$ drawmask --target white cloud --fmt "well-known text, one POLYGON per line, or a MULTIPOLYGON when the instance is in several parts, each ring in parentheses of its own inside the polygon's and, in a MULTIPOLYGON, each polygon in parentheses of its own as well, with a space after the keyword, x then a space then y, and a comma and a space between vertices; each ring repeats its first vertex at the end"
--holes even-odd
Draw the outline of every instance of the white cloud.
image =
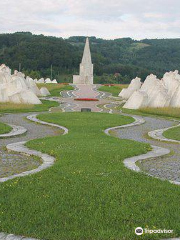
POLYGON ((180 25, 180 15, 179 11, 180 5, 180 0, 153 0, 149 1, 141 0, 93 0, 89 1, 81 0, 21 0, 16 1, 12 0, 0 0, 0 32, 29 31, 36 33, 42 33, 48 35, 52 35, 66 37, 73 35, 94 35, 98 37, 111 38, 123 37, 142 38, 153 38, 180 37, 179 29, 180 25))

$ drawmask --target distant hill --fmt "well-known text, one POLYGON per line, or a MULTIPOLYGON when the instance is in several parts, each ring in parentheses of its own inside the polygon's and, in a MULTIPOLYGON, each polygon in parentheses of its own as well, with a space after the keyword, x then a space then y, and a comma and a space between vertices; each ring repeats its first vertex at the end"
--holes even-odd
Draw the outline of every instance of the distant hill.
MULTIPOLYGON (((95 75, 99 76, 97 81, 104 82, 108 81, 108 77, 110 74, 112 82, 128 82, 137 75, 143 79, 150 73, 154 73, 160 77, 167 71, 174 70, 180 70, 180 39, 154 39, 156 40, 147 39, 139 41, 128 38, 124 38, 112 40, 106 40, 94 37, 90 37, 92 57, 94 65, 95 75), (114 73, 119 73, 119 75, 116 74, 116 78, 114 78, 114 73)), ((72 76, 70 75, 78 73, 85 41, 85 37, 77 36, 66 39, 53 37, 49 37, 42 35, 34 35, 29 32, 20 32, 12 34, 0 34, 0 63, 5 63, 13 69, 18 69, 19 63, 21 63, 22 69, 25 73, 33 77, 45 77, 50 76, 51 63, 53 66, 53 77, 60 80, 63 75, 72 76)))

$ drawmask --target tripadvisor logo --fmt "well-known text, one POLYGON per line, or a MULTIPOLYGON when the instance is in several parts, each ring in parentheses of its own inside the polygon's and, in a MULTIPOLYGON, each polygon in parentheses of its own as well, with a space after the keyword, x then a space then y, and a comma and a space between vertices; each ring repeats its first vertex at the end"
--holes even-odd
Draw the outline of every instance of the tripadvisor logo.
POLYGON ((141 227, 137 227, 135 230, 136 235, 142 235, 143 233, 143 229, 141 227))
POLYGON ((164 233, 168 234, 166 233, 172 234, 173 232, 173 230, 169 230, 163 229, 164 230, 160 229, 154 229, 152 230, 144 228, 144 231, 141 227, 137 227, 135 230, 135 234, 138 235, 142 235, 143 233, 146 234, 159 234, 164 233))

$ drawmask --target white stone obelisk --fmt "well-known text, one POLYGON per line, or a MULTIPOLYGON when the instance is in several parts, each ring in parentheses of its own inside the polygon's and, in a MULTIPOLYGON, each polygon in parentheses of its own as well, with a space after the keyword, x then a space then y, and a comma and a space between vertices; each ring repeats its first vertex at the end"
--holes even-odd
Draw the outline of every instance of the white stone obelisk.
POLYGON ((91 56, 90 48, 89 44, 89 40, 87 37, 82 60, 82 61, 80 65, 80 75, 74 75, 73 78, 73 84, 93 84, 93 66, 91 56))

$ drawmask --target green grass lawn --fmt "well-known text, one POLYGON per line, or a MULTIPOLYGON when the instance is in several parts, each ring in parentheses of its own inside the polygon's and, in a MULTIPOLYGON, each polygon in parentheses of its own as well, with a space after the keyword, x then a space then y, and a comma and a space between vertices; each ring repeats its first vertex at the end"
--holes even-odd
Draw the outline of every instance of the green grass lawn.
MULTIPOLYGON (((179 212, 180 206, 179 195, 180 197, 180 187, 158 179, 152 178, 140 173, 136 173, 125 168, 123 162, 125 158, 144 153, 150 149, 149 145, 129 140, 124 140, 105 135, 103 130, 109 127, 131 123, 133 119, 125 116, 100 113, 52 113, 38 116, 40 119, 46 121, 62 125, 69 129, 69 134, 62 136, 49 137, 42 139, 29 141, 27 145, 31 148, 39 150, 55 156, 57 160, 54 166, 38 174, 6 182, 0 185, 0 232, 5 232, 34 237, 39 239, 58 240, 106 240, 157 239, 180 235, 180 227, 179 229, 180 216, 179 212), (151 229, 174 229, 174 235, 159 234, 149 235, 147 234, 137 238, 133 230, 139 226, 151 229)), ((131 131, 130 127, 127 131, 131 131)))
POLYGON ((15 113, 32 112, 37 112, 48 111, 50 107, 55 107, 59 106, 59 103, 53 101, 43 100, 42 99, 42 104, 34 105, 26 104, 22 104, 4 103, 0 103, 0 113, 15 113))
POLYGON ((67 91, 75 89, 70 85, 58 84, 38 84, 38 86, 39 88, 44 87, 46 87, 50 92, 52 97, 53 96, 60 96, 60 92, 63 91, 67 90, 67 91))
POLYGON ((148 108, 140 109, 140 112, 147 114, 149 114, 161 116, 173 118, 180 118, 180 108, 170 108, 166 107, 168 108, 148 108))
POLYGON ((151 116, 155 115, 153 116, 158 116, 173 119, 171 118, 180 119, 180 108, 144 108, 135 110, 131 109, 126 109, 121 107, 123 106, 119 106, 118 105, 117 110, 122 110, 123 112, 124 113, 140 115, 146 116, 151 115, 151 116))
POLYGON ((1 122, 0 123, 0 134, 2 134, 9 133, 12 129, 10 126, 1 122))
POLYGON ((177 128, 173 128, 168 130, 163 133, 164 136, 169 139, 179 140, 180 142, 180 127, 175 127, 177 128))
POLYGON ((112 86, 102 86, 99 88, 98 89, 99 91, 108 92, 112 94, 113 96, 117 97, 123 88, 125 88, 129 85, 116 85, 112 86))

